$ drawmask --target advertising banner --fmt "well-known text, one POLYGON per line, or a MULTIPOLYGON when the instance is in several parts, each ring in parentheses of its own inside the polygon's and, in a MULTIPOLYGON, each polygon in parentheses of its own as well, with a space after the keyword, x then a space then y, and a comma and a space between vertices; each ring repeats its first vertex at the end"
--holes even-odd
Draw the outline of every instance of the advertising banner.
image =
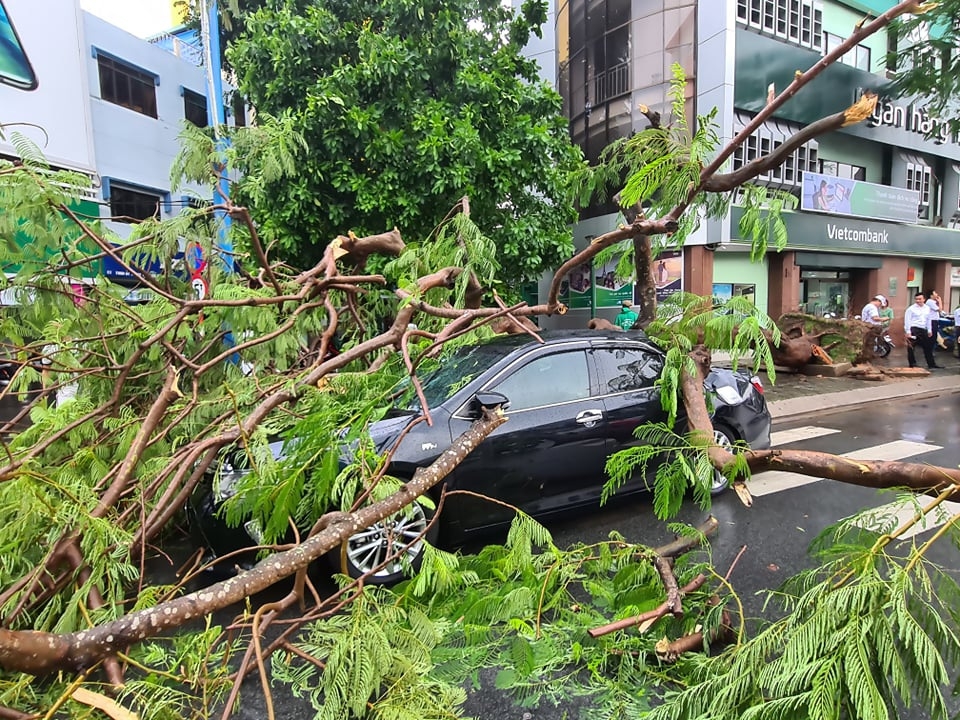
MULTIPOLYGON (((20 262, 3 266, 0 271, 4 273, 17 273, 25 264, 29 267, 43 267, 60 260, 60 255, 45 247, 43 251, 38 250, 41 246, 35 243, 27 232, 19 231, 14 236, 13 240, 21 250, 20 262)), ((77 225, 67 222, 63 240, 64 244, 75 244, 82 253, 92 257, 100 252, 98 246, 84 235, 77 225)), ((99 212, 99 206, 90 200, 76 200, 69 209, 81 217, 96 217, 99 212)), ((102 273, 102 262, 94 261, 72 272, 72 276, 94 277, 102 273)))
POLYGON ((616 275, 616 269, 619 258, 609 260, 605 263, 595 268, 595 307, 599 308, 610 307, 619 307, 623 300, 633 300, 634 286, 632 281, 626 278, 621 278, 616 275))
POLYGON ((839 214, 866 218, 891 220, 907 223, 917 223, 920 195, 918 191, 803 171, 802 210, 839 214))
POLYGON ((9 141, 10 133, 16 132, 32 140, 53 166, 93 172, 94 158, 89 108, 89 92, 87 78, 87 56, 84 52, 83 27, 78 0, 0 0, 0 124, 6 139, 0 139, 0 154, 16 155, 9 141))
POLYGON ((592 293, 592 271, 590 263, 584 263, 573 269, 562 283, 559 295, 560 302, 564 303, 569 309, 591 309, 593 300, 592 293))
POLYGON ((671 295, 682 290, 683 264, 683 255, 682 250, 663 250, 654 261, 654 274, 657 302, 662 301, 671 295))

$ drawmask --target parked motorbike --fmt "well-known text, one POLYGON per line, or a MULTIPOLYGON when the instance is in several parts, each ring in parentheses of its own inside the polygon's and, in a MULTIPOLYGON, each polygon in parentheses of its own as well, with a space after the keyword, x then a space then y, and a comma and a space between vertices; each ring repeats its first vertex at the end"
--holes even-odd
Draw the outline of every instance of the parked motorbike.
POLYGON ((888 331, 885 330, 874 336, 873 351, 874 355, 881 358, 887 357, 895 346, 888 331))

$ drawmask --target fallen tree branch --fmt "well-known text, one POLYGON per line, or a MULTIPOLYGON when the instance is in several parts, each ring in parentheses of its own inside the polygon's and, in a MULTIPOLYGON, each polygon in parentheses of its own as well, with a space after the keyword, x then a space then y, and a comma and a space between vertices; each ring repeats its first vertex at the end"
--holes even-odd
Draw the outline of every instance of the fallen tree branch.
POLYGON ((485 409, 483 415, 428 467, 418 469, 410 482, 389 497, 352 513, 330 513, 327 527, 294 548, 265 558, 249 571, 204 589, 129 615, 91 629, 65 634, 0 629, 0 668, 37 675, 44 675, 63 670, 83 670, 127 647, 247 598, 294 574, 359 531, 397 512, 442 480, 488 435, 507 420, 498 409, 485 409))
MULTIPOLYGON (((595 638, 621 630, 640 625, 647 622, 661 618, 671 612, 670 601, 666 601, 654 609, 633 617, 627 618, 594 628, 587 631, 590 636, 595 638)), ((700 588, 706 582, 707 578, 704 574, 698 574, 692 581, 679 590, 682 596, 700 588)))

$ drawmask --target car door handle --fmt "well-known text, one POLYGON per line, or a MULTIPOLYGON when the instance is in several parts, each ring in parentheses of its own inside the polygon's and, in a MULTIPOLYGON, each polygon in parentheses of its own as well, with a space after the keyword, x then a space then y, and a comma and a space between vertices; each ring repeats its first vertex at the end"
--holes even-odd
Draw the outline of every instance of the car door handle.
POLYGON ((602 411, 595 409, 581 411, 576 417, 576 422, 585 426, 586 427, 592 427, 604 417, 602 411))

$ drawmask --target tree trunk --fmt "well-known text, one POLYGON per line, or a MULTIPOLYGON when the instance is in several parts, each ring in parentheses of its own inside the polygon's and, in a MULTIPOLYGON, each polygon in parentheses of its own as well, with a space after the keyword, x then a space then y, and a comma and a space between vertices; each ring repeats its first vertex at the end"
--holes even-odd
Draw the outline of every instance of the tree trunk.
POLYGON ((637 281, 638 318, 634 326, 646 328, 656 317, 657 302, 656 297, 656 287, 653 272, 653 261, 650 237, 646 236, 635 236, 633 240, 635 268, 637 281))

